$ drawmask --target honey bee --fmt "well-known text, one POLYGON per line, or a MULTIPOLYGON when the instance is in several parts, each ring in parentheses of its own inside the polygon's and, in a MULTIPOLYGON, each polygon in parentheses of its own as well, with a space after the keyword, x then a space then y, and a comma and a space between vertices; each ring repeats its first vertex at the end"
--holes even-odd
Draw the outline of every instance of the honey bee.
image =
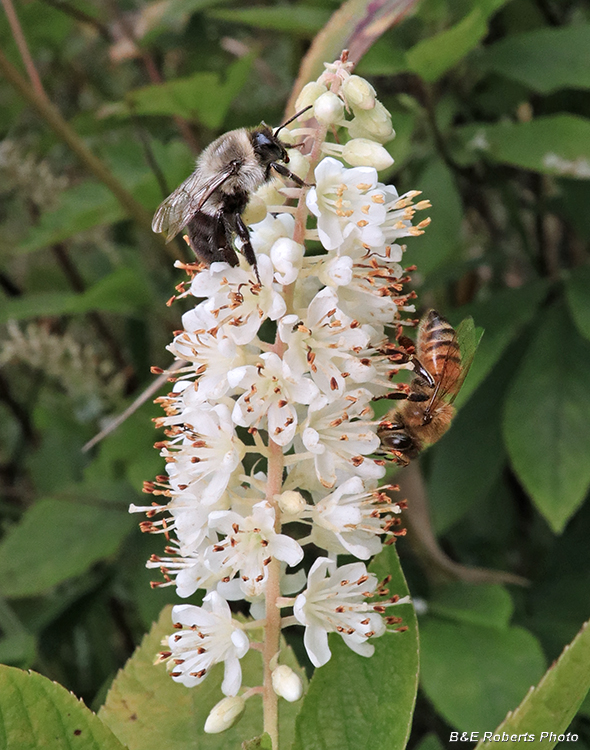
POLYGON ((446 319, 433 309, 423 316, 418 329, 417 348, 408 337, 401 337, 399 341, 400 346, 393 348, 394 359, 401 363, 411 362, 416 375, 406 390, 396 391, 384 397, 404 400, 400 406, 391 410, 380 424, 378 430, 382 447, 396 462, 405 466, 427 446, 437 442, 449 428, 455 413, 453 402, 463 383, 473 359, 477 344, 473 319, 468 317, 455 330, 446 319))

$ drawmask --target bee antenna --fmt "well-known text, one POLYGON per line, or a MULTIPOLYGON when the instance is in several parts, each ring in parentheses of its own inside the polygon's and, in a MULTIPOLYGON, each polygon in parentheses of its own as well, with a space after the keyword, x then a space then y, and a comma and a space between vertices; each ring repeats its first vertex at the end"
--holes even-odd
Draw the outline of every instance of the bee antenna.
POLYGON ((289 119, 280 125, 274 132, 274 136, 277 137, 278 133, 302 114, 312 108, 313 105, 309 105, 298 112, 289 119))

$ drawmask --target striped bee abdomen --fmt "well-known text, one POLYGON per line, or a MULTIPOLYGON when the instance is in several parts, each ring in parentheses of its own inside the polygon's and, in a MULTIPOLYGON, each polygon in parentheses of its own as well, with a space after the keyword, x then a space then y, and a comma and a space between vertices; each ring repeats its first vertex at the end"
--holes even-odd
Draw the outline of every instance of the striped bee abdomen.
POLYGON ((430 372, 434 379, 440 383, 440 387, 449 393, 453 393, 455 389, 447 387, 452 383, 460 378, 462 369, 461 364, 461 352, 457 338, 456 332, 447 320, 434 310, 430 310, 423 319, 420 325, 418 335, 417 357, 425 368, 430 372))

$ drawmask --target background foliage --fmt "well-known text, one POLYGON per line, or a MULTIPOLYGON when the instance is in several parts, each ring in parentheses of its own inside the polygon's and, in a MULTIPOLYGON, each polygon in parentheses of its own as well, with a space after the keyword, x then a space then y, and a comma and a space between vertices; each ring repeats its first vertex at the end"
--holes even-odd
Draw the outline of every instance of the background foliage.
MULTIPOLYGON (((459 401, 461 410, 451 431, 416 463, 395 475, 409 499, 408 536, 397 544, 410 591, 420 604, 421 678, 410 746, 428 750, 447 745, 450 731, 490 731, 514 708, 590 616, 590 505, 586 502, 590 483, 590 14, 583 0, 424 0, 405 22, 387 31, 363 57, 357 72, 370 78, 392 114, 398 137, 388 146, 396 163, 381 179, 394 181, 401 192, 417 186, 432 202, 432 224, 423 238, 410 240, 407 259, 419 267, 414 279, 422 309, 433 305, 455 323, 470 313, 486 333, 459 401)), ((168 366, 165 348, 180 320, 181 304, 165 305, 179 279, 171 258, 188 256, 182 242, 165 247, 146 228, 146 217, 191 170, 195 153, 221 132, 243 125, 280 121, 304 52, 338 6, 337 2, 244 4, 226 0, 134 1, 30 0, 15 7, 42 86, 36 97, 50 99, 123 192, 81 161, 6 77, 0 79, 0 517, 0 662, 32 668, 99 708, 116 674, 167 602, 175 601, 172 589, 149 590, 144 563, 158 541, 141 535, 126 509, 130 502, 142 503, 140 484, 161 471, 150 422, 158 409, 147 403, 91 453, 81 449, 110 415, 117 414, 151 382, 150 365, 168 366)), ((564 730, 587 689, 583 672, 545 680, 543 690, 578 689, 564 703, 564 730)), ((327 722, 321 709, 308 703, 295 730, 295 747, 312 748, 309 732, 327 722)), ((0 48, 13 65, 25 72, 7 16, 0 12, 0 48)), ((590 703, 586 700, 569 728, 580 736, 576 748, 590 748, 590 703)), ((360 660, 338 654, 322 679, 340 681, 360 660)), ((396 726, 395 747, 403 746, 406 733, 391 696, 384 698, 396 726)), ((411 656, 389 656, 389 670, 415 670, 411 656)), ((521 728, 539 706, 532 700, 512 721, 521 728)), ((573 652, 589 673, 587 636, 573 652)), ((396 688, 384 675, 363 675, 362 680, 385 682, 384 695, 396 688)), ((341 739, 322 735, 320 747, 343 747, 341 739)), ((20 674, 9 669, 2 685, 16 685, 20 674)), ((104 735, 104 747, 119 747, 115 737, 104 735)), ((324 693, 312 680, 310 696, 324 693)), ((113 694, 100 716, 108 718, 113 694)))

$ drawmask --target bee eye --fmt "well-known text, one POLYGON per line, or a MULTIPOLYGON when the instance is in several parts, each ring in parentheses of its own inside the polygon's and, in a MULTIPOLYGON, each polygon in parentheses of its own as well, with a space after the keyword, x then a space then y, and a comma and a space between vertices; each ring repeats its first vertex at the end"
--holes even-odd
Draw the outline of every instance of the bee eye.
POLYGON ((387 436, 387 443, 392 447, 399 450, 408 450, 413 445, 411 438, 407 435, 403 433, 392 433, 387 436))
POLYGON ((262 148, 274 145, 270 138, 263 133, 255 133, 254 136, 254 145, 258 147, 262 147, 262 148))
POLYGON ((252 142, 254 149, 260 158, 264 163, 269 163, 278 160, 284 160, 286 155, 286 151, 277 139, 271 138, 263 132, 253 133, 252 142))

